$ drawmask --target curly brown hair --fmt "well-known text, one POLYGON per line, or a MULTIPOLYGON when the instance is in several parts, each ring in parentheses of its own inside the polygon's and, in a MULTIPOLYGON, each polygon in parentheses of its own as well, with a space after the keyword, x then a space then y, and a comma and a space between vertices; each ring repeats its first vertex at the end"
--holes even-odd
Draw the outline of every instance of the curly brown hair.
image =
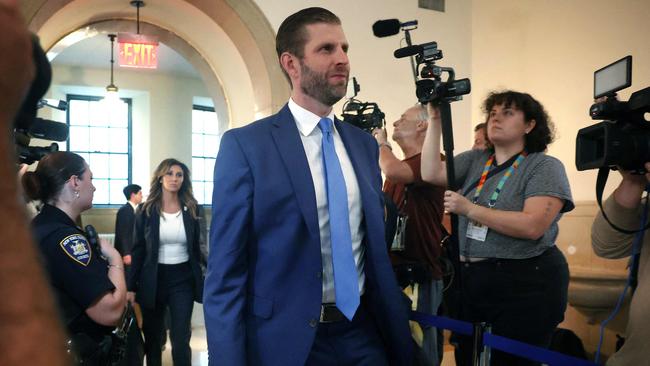
POLYGON ((553 143, 555 136, 555 127, 542 104, 528 94, 510 90, 498 92, 491 92, 483 103, 482 109, 486 116, 486 122, 493 107, 499 105, 506 107, 514 108, 523 112, 525 122, 535 120, 535 126, 529 133, 525 135, 525 148, 528 153, 542 152, 546 150, 549 144, 553 143))

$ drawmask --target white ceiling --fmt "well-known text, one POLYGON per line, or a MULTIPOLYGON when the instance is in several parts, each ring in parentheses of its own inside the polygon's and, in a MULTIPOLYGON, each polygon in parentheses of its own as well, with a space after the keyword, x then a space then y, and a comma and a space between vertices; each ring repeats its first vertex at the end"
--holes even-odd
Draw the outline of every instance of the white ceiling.
MULTIPOLYGON (((105 69, 110 69, 110 41, 107 35, 100 34, 93 37, 84 39, 66 48, 51 61, 53 65, 79 66, 92 68, 105 69)), ((186 60, 175 51, 161 42, 158 49, 158 68, 153 72, 165 74, 173 74, 186 77, 201 78, 196 71, 186 60)), ((114 54, 115 62, 115 71, 119 70, 118 61, 118 53, 117 44, 115 44, 114 54)))

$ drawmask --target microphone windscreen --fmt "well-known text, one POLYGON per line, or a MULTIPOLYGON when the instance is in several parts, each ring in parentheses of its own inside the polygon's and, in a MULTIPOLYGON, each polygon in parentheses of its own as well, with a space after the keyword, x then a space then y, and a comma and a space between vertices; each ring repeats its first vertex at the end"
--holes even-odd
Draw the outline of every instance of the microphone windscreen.
POLYGON ((62 123, 48 120, 40 118, 34 118, 29 126, 28 125, 27 134, 32 137, 48 140, 61 141, 67 140, 69 132, 69 127, 66 123, 62 123))
POLYGON ((400 32, 401 24, 398 19, 388 19, 386 20, 382 20, 376 21, 373 25, 373 34, 377 37, 385 37, 394 35, 400 32))
POLYGON ((400 58, 412 56, 416 55, 422 52, 424 48, 420 45, 412 45, 414 46, 409 46, 398 49, 394 51, 394 57, 396 58, 400 58))

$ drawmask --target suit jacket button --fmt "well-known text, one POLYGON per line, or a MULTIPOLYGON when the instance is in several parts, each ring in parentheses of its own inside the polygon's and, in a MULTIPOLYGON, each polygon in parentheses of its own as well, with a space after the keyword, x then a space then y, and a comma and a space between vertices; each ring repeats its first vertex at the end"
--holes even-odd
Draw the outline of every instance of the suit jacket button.
POLYGON ((318 325, 318 321, 315 319, 311 319, 309 322, 309 326, 313 328, 314 328, 318 325))

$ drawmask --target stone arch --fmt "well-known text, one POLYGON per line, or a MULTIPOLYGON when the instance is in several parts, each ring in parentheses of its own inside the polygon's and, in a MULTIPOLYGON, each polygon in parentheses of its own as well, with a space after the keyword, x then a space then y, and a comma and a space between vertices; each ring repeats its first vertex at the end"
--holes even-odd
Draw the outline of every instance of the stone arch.
MULTIPOLYGON (((198 70, 211 94, 216 96, 222 94, 226 100, 229 127, 236 127, 277 111, 287 100, 290 90, 278 64, 274 48, 274 32, 265 16, 252 0, 215 1, 211 0, 160 0, 146 4, 141 11, 141 19, 151 31, 157 32, 165 42, 187 59, 198 70)), ((20 3, 31 30, 40 36, 43 47, 47 50, 68 34, 89 25, 113 24, 125 27, 135 19, 135 10, 126 0, 122 2, 94 0, 85 1, 59 0, 28 0, 20 3)))

